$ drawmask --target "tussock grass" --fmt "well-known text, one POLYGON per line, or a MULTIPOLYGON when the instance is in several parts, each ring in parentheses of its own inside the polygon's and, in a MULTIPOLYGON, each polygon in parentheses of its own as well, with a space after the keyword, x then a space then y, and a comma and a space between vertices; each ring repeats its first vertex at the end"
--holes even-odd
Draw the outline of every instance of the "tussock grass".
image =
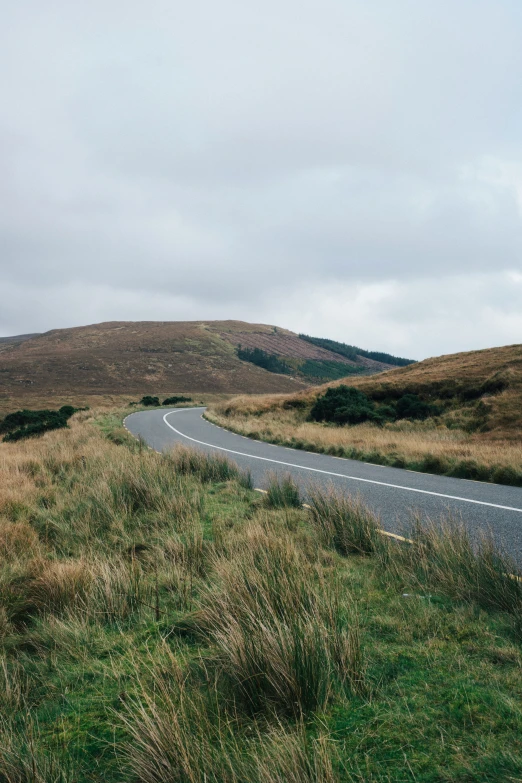
POLYGON ((346 605, 338 585, 325 583, 320 570, 306 560, 288 535, 274 538, 259 530, 255 539, 252 531, 236 549, 233 556, 214 561, 214 578, 203 591, 200 608, 195 618, 195 626, 208 637, 217 653, 216 662, 236 698, 255 714, 263 710, 300 716, 325 707, 334 689, 341 692, 346 685, 356 690, 362 686, 364 674, 354 608, 346 605))
POLYGON ((342 555, 347 555, 351 553, 369 554, 375 551, 380 545, 380 537, 379 530, 381 526, 377 517, 359 498, 344 494, 331 487, 326 490, 317 485, 311 485, 307 493, 312 522, 316 529, 324 546, 335 549, 342 555))
POLYGON ((479 535, 478 540, 473 540, 463 523, 457 519, 449 518, 438 524, 416 520, 407 534, 412 545, 398 546, 392 542, 381 542, 379 555, 387 571, 402 583, 412 585, 417 589, 429 589, 440 592, 457 600, 475 604, 485 609, 497 610, 513 615, 522 628, 522 571, 516 562, 495 543, 490 535, 485 534, 479 535))
POLYGON ((74 771, 69 770, 69 764, 48 753, 39 736, 38 729, 29 723, 23 734, 8 727, 0 727, 0 779, 6 783, 74 783, 75 779, 74 771))
POLYGON ((280 476, 272 472, 268 478, 268 487, 266 497, 267 505, 273 508, 298 508, 301 504, 301 500, 299 490, 294 480, 290 474, 280 476))
POLYGON ((171 783, 177 781, 188 783, 331 783, 341 780, 334 770, 335 747, 327 743, 324 735, 316 739, 308 738, 303 724, 298 724, 295 729, 279 724, 268 729, 257 723, 246 724, 237 713, 220 711, 220 693, 215 690, 206 698, 194 691, 179 673, 175 681, 165 681, 164 672, 152 671, 152 683, 140 689, 139 695, 127 710, 124 721, 132 740, 124 749, 124 755, 134 776, 144 783, 171 783))
POLYGON ((169 456, 168 462, 176 473, 183 475, 196 475, 204 482, 211 482, 226 481, 239 478, 240 473, 238 467, 231 461, 225 457, 218 454, 207 454, 200 452, 181 446, 177 446, 169 456))
POLYGON ((119 417, 85 412, 72 418, 71 429, 46 434, 40 441, 0 445, 0 781, 148 782, 203 781, 338 783, 350 781, 518 780, 522 769, 522 713, 520 691, 520 591, 513 564, 489 542, 471 541, 456 523, 433 529, 420 521, 408 533, 414 542, 409 548, 375 535, 378 523, 356 499, 311 489, 311 510, 284 503, 275 508, 258 496, 234 466, 188 454, 160 456, 119 432, 119 417))

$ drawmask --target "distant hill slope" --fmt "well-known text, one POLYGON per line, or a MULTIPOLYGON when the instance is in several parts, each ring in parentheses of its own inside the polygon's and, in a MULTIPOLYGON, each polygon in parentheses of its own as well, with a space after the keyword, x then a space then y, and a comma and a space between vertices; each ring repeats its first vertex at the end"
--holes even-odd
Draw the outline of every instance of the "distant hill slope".
MULTIPOLYGON (((56 393, 87 394, 156 393, 182 391, 205 392, 284 392, 303 388, 306 384, 292 378, 267 372, 253 365, 239 360, 232 345, 219 334, 220 328, 226 328, 226 324, 195 322, 109 322, 91 326, 54 330, 20 343, 8 346, 0 353, 0 395, 21 396, 24 392, 48 394, 56 393)), ((271 331, 270 326, 257 329, 271 331)))
POLYGON ((360 389, 378 403, 393 401, 406 394, 416 394, 426 401, 439 404, 443 412, 440 422, 450 427, 463 427, 480 439, 499 439, 519 442, 522 434, 522 344, 435 357, 369 377, 348 377, 291 395, 275 398, 239 399, 229 404, 238 414, 280 409, 299 409, 305 415, 317 398, 330 387, 345 384, 360 389))
POLYGON ((0 353, 9 346, 16 345, 38 336, 39 336, 39 333, 33 333, 31 334, 27 334, 14 336, 4 337, 0 337, 0 353))
POLYGON ((297 391, 328 378, 338 378, 351 373, 371 373, 388 369, 389 365, 364 357, 347 358, 306 341, 290 331, 273 326, 231 321, 189 322, 111 322, 82 327, 53 330, 44 334, 2 338, 0 345, 0 398, 42 397, 48 399, 54 395, 70 394, 75 396, 188 392, 201 393, 276 393, 297 391), (238 356, 239 345, 244 349, 257 349, 255 356, 281 356, 283 372, 270 372, 250 361, 242 361, 238 356))

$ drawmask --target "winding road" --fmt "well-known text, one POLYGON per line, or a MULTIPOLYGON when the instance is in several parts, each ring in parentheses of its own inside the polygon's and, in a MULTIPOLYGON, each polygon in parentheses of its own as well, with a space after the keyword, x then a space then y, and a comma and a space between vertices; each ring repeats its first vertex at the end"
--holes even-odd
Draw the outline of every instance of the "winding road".
POLYGON ((290 473, 305 495, 309 482, 334 486, 344 492, 359 495, 380 517, 383 528, 393 533, 402 533, 414 513, 436 520, 449 514, 462 519, 471 531, 490 530, 501 545, 522 564, 522 488, 511 487, 438 476, 301 451, 249 439, 218 427, 203 418, 204 408, 163 409, 133 413, 125 419, 124 425, 134 436, 142 438, 147 445, 159 452, 167 451, 180 443, 208 452, 217 452, 227 455, 242 468, 251 471, 255 487, 264 488, 267 483, 267 473, 290 473))

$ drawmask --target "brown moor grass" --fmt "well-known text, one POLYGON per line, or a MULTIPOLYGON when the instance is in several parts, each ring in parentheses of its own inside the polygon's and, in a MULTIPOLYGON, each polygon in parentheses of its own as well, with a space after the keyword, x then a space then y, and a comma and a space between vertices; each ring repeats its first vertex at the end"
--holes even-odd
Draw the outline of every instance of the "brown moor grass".
POLYGON ((311 510, 293 507, 293 492, 279 491, 278 509, 249 489, 233 464, 185 450, 164 457, 143 448, 122 429, 120 417, 84 412, 73 417, 70 428, 25 442, 0 444, 0 781, 8 783, 76 783, 140 781, 144 783, 380 783, 519 780, 522 767, 520 618, 522 595, 515 565, 487 541, 473 548, 465 530, 450 524, 441 529, 414 527, 411 550, 378 535, 378 521, 358 501, 315 489, 311 510))

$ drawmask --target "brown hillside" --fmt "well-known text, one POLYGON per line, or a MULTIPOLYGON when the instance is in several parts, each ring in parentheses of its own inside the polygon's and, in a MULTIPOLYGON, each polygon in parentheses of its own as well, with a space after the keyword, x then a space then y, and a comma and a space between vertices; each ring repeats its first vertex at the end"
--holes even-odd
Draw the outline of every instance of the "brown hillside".
POLYGON ((294 400, 299 400, 311 406, 314 400, 329 387, 345 384, 359 388, 376 399, 397 396, 408 393, 416 393, 433 401, 454 399, 449 419, 454 418, 480 400, 487 406, 487 425, 480 434, 480 438, 519 440, 522 433, 522 345, 517 345, 461 353, 432 358, 404 367, 365 377, 350 377, 334 382, 311 388, 295 395, 232 400, 231 404, 237 412, 252 413, 262 410, 288 409, 294 400), (461 399, 467 395, 474 397, 473 404, 461 399))
POLYGON ((39 333, 31 333, 33 334, 15 335, 17 336, 0 337, 0 353, 5 350, 10 346, 16 345, 38 336, 39 336, 39 333))
MULTIPOLYGON (((163 393, 167 394, 181 391, 222 393, 285 392, 305 388, 305 383, 287 376, 270 373, 254 365, 239 360, 232 345, 220 336, 220 331, 227 329, 227 322, 109 322, 91 326, 54 330, 17 344, 3 344, 0 354, 0 396, 18 401, 25 396, 88 395, 163 393)), ((262 333, 273 333, 273 327, 236 323, 237 335, 242 329, 262 333)))

